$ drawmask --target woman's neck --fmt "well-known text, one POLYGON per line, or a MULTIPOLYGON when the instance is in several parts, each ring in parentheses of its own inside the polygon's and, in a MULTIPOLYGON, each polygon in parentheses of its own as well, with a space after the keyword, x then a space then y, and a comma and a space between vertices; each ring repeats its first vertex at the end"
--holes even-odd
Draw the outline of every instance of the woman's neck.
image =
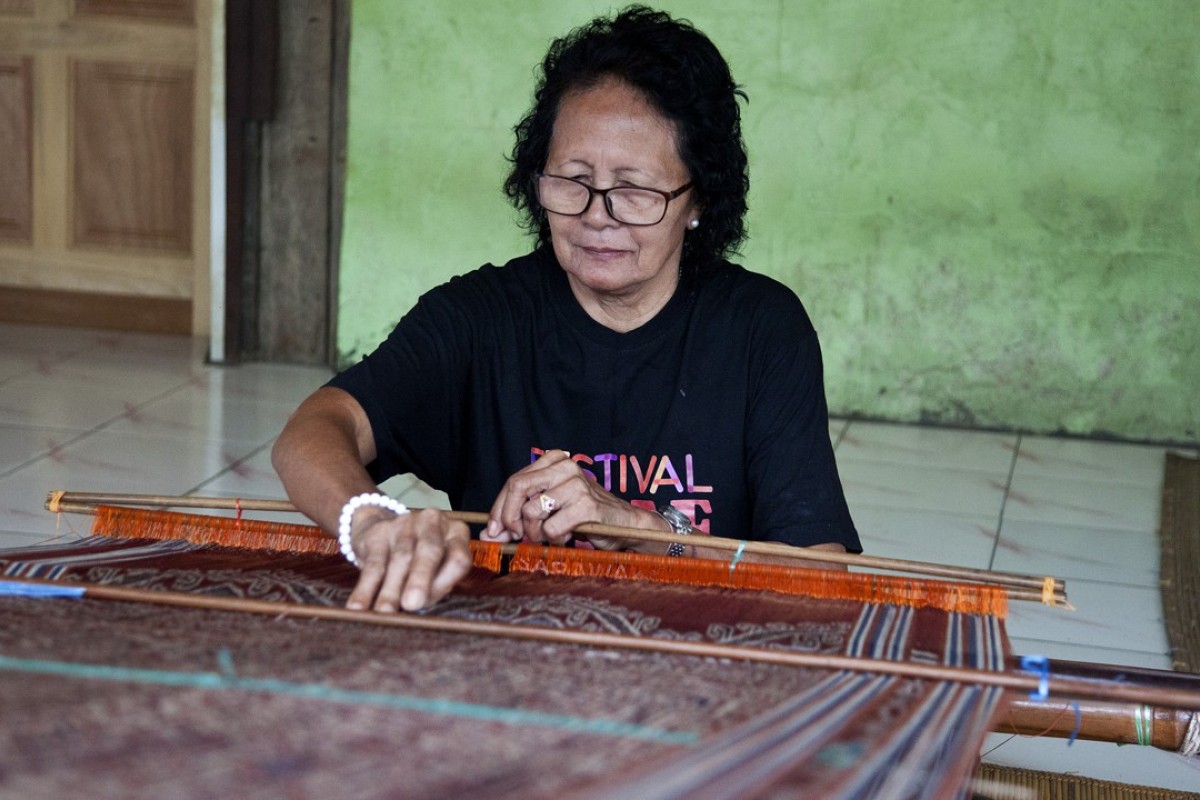
POLYGON ((678 285, 678 273, 671 280, 661 285, 617 294, 597 292, 584 285, 568 274, 568 282, 574 296, 586 313, 597 323, 617 332, 624 333, 637 329, 651 320, 670 302, 678 285))

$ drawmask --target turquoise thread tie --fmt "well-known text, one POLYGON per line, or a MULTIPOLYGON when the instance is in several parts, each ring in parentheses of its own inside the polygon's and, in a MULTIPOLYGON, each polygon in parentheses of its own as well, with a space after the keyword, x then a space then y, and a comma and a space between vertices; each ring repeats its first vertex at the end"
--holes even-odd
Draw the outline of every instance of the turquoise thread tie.
POLYGON ((739 546, 731 560, 729 567, 730 574, 732 575, 737 564, 738 564, 742 557, 747 544, 747 541, 741 541, 739 546))

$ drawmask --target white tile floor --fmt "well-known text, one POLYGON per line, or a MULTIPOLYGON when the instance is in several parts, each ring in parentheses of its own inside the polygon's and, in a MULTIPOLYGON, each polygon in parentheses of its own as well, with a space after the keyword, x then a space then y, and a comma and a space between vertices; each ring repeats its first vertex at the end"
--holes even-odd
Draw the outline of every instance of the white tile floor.
MULTIPOLYGON (((1016 603, 1007 626, 1017 653, 1170 669, 1159 594, 1156 531, 1164 449, 1159 447, 841 421, 832 422, 831 431, 849 502, 867 549, 878 555, 1064 577, 1075 613, 1016 603)), ((206 366, 200 345, 186 338, 119 334, 74 329, 0 324, 0 547, 38 543, 56 534, 57 520, 42 508, 47 491, 56 489, 259 497, 284 497, 269 462, 269 447, 295 404, 329 375, 323 369, 276 365, 206 366)), ((985 747, 988 761, 1184 790, 1200 790, 1200 762, 1145 748, 992 735, 985 747)), ((442 502, 423 488, 400 478, 385 488, 414 506, 442 502)), ((77 517, 71 527, 86 530, 86 520, 77 517)))

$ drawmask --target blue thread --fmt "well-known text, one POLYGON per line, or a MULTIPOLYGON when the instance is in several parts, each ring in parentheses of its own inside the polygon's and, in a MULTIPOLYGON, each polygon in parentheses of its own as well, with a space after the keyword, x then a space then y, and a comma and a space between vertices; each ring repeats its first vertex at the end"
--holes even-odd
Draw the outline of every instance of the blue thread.
POLYGON ((84 596, 85 589, 81 587, 28 583, 16 581, 0 581, 0 596, 11 596, 35 598, 54 598, 58 597, 79 598, 84 596))
POLYGON ((1049 660, 1044 656, 1036 655, 1034 656, 1022 656, 1020 660, 1020 666, 1022 670, 1033 672, 1037 674, 1039 678, 1038 688, 1029 694, 1031 699, 1045 701, 1049 695, 1049 660))
POLYGON ((1073 702, 1069 705, 1074 711, 1076 719, 1075 726, 1068 738, 1067 746, 1070 746, 1074 743, 1082 725, 1082 715, 1080 706, 1077 702, 1073 702))
POLYGON ((237 674, 234 666, 231 651, 226 647, 222 647, 218 652, 217 657, 218 669, 225 678, 236 680, 237 674))
POLYGON ((737 564, 738 564, 742 557, 747 544, 747 541, 741 541, 739 546, 732 559, 729 566, 730 573, 732 574, 737 564))
POLYGON ((694 744, 700 737, 694 732, 668 730, 612 720, 594 719, 455 701, 330 687, 317 684, 304 684, 272 679, 245 678, 217 673, 193 673, 17 658, 0 655, 0 670, 193 688, 238 690, 279 694, 348 704, 377 706, 396 709, 417 711, 512 724, 534 725, 571 731, 647 740, 671 744, 694 744))

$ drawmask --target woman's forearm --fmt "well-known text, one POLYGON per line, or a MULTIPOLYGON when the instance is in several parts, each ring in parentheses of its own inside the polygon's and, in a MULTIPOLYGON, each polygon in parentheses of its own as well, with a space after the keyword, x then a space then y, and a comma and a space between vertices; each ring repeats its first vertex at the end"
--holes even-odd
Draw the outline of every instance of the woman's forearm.
POLYGON ((306 399, 292 415, 272 449, 272 463, 282 481, 289 498, 299 510, 328 532, 336 532, 341 508, 348 498, 361 493, 376 491, 376 486, 363 466, 374 458, 374 443, 365 413, 354 399, 339 389, 322 388, 306 399))

